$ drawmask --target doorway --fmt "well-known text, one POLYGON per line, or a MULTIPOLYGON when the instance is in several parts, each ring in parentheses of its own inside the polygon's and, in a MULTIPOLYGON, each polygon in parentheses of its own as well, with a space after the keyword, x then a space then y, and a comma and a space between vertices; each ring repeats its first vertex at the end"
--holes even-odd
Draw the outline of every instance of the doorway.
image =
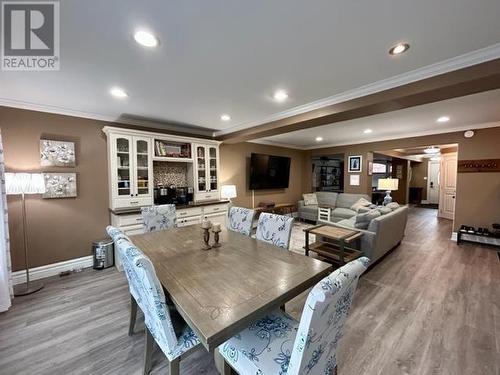
POLYGON ((428 161, 427 186, 427 192, 426 203, 430 205, 434 205, 438 206, 439 202, 439 189, 440 165, 440 161, 436 160, 432 161, 428 161))

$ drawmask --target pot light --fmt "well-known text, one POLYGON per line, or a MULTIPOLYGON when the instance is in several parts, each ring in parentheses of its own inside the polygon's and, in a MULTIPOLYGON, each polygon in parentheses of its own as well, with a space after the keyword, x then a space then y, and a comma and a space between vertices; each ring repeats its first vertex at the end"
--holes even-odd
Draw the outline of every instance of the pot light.
POLYGON ((409 44, 405 43, 400 43, 394 46, 389 50, 389 54, 392 55, 397 55, 401 54, 405 52, 410 48, 409 44))
POLYGON ((151 48, 154 47, 158 46, 159 42, 158 38, 153 35, 152 33, 146 31, 140 30, 142 31, 138 31, 134 34, 134 38, 136 42, 143 46, 151 48))
POLYGON ((222 114, 220 117, 221 120, 224 121, 230 121, 231 119, 230 115, 226 114, 222 114))
POLYGON ((438 154, 440 151, 441 150, 437 147, 431 146, 433 147, 428 147, 423 151, 427 154, 438 154))
POLYGON ((369 134, 373 132, 372 129, 365 129, 363 133, 365 134, 369 134))
POLYGON ((319 136, 315 138, 316 142, 320 142, 323 141, 323 137, 319 136))
POLYGON ((128 95, 126 91, 121 88, 117 87, 115 87, 110 90, 111 95, 112 95, 117 98, 121 98, 120 99, 128 97, 128 95))
POLYGON ((446 116, 442 116, 438 118, 437 121, 437 122, 442 123, 444 123, 450 121, 450 117, 446 116))
POLYGON ((286 91, 282 90, 277 90, 273 95, 273 97, 276 101, 281 102, 287 99, 288 98, 288 94, 286 91))

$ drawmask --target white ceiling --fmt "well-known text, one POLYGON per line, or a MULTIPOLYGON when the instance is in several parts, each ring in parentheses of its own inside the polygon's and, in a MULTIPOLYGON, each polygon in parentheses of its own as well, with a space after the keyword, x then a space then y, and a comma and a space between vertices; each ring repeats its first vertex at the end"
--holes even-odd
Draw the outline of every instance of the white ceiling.
POLYGON ((500 126, 500 89, 490 91, 392 112, 337 123, 260 139, 258 142, 305 149, 362 143, 439 133, 492 126, 500 126), (436 121, 440 116, 450 116, 450 121, 441 124, 436 121), (315 138, 319 136, 323 138, 323 142, 316 142, 315 138), (371 129, 373 133, 365 134, 365 129, 371 129))
MULTIPOLYGON (((226 131, 259 123, 281 112, 474 51, 500 43, 500 28, 498 24, 499 0, 355 0, 320 0, 312 2, 297 0, 255 1, 193 0, 147 1, 127 0, 63 0, 61 4, 61 70, 56 72, 0 72, 0 104, 113 120, 126 116, 135 116, 194 125, 226 131), (161 41, 160 47, 151 51, 134 43, 132 35, 137 28, 146 28, 154 31, 161 41), (386 51, 399 40, 410 43, 411 49, 403 56, 391 57, 386 51), (113 85, 122 86, 131 96, 125 100, 117 100, 107 93, 113 85), (287 90, 291 97, 284 103, 276 103, 271 98, 272 92, 279 88, 287 90), (228 112, 233 119, 223 123, 218 116, 228 112)), ((500 56, 500 48, 495 48, 495 54, 492 58, 500 56)))

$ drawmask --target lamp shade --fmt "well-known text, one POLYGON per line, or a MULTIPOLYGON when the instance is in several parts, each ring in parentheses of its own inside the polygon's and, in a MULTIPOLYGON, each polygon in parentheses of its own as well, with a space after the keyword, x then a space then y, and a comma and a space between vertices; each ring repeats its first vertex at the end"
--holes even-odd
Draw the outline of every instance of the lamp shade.
POLYGON ((234 185, 223 185, 221 188, 221 198, 226 199, 236 198, 237 196, 236 190, 236 186, 234 185))
POLYGON ((398 184, 399 180, 398 179, 388 178, 386 179, 379 179, 378 182, 378 190, 380 190, 393 191, 398 190, 398 184))
POLYGON ((39 194, 45 192, 45 186, 42 174, 40 173, 5 173, 6 183, 6 192, 8 195, 29 194, 39 194))

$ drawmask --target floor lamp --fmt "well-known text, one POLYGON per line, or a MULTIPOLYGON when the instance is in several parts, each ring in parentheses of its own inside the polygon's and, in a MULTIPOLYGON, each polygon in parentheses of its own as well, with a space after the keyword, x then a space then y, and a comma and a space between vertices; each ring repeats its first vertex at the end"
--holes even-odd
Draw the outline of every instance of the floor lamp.
POLYGON ((27 227, 25 196, 27 194, 40 194, 45 192, 45 188, 42 174, 38 173, 5 173, 6 185, 6 191, 7 195, 21 195, 22 203, 22 220, 23 242, 25 258, 26 283, 14 286, 14 296, 21 296, 34 293, 43 288, 43 284, 38 282, 34 283, 30 283, 29 267, 27 227))

